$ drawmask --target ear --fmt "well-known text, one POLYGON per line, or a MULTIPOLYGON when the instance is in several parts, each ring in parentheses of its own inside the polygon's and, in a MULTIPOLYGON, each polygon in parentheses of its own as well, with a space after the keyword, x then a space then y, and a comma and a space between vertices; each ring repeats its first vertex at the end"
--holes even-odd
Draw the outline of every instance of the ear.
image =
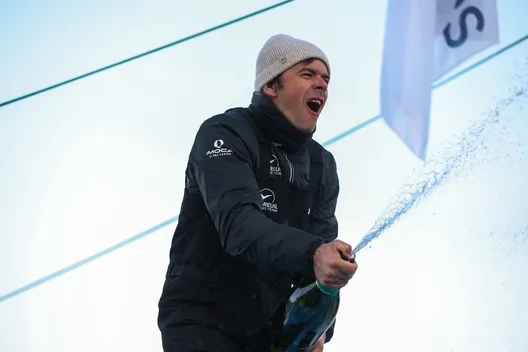
POLYGON ((272 99, 277 97, 277 85, 275 82, 271 87, 266 84, 267 85, 264 85, 262 89, 264 94, 265 94, 272 98, 272 99))

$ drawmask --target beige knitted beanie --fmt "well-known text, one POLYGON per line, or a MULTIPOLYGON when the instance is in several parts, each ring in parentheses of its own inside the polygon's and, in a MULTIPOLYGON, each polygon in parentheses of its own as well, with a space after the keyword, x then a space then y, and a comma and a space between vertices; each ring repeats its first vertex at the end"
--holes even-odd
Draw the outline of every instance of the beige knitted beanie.
POLYGON ((278 34, 269 38, 265 43, 258 55, 256 63, 256 75, 254 85, 255 91, 258 91, 267 83, 291 67, 304 60, 311 58, 317 58, 324 62, 327 67, 328 73, 330 73, 330 68, 329 61, 324 52, 312 43, 284 34, 278 34))

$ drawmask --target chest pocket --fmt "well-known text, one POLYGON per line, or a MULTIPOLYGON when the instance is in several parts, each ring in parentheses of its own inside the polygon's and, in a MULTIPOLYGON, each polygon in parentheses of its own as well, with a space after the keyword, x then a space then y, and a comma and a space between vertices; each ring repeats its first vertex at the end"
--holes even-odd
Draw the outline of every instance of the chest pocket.
POLYGON ((311 143, 309 149, 311 159, 310 166, 310 181, 308 187, 303 188, 293 184, 296 170, 281 149, 261 140, 259 142, 259 165, 256 175, 259 186, 262 199, 262 204, 261 208, 264 214, 274 222, 306 230, 308 229, 309 218, 312 205, 318 194, 321 179, 322 165, 320 154, 311 143))

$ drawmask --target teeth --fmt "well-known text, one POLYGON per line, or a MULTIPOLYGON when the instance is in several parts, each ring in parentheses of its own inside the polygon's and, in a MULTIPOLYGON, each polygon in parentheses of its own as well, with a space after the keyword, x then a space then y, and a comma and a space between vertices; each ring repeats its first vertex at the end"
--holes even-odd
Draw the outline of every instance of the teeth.
POLYGON ((322 102, 321 101, 316 99, 313 99, 308 101, 312 103, 317 103, 318 105, 322 105, 322 102))

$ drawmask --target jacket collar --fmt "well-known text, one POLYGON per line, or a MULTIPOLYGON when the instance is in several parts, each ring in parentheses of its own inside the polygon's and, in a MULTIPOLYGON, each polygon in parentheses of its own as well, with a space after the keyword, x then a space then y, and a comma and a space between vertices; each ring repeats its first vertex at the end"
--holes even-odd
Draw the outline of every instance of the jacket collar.
POLYGON ((271 99, 267 96, 258 92, 254 92, 248 109, 257 125, 262 131, 265 136, 274 142, 282 146, 286 151, 291 152, 297 151, 308 144, 311 140, 314 132, 308 133, 301 131, 294 126, 290 122, 276 106, 271 99))

